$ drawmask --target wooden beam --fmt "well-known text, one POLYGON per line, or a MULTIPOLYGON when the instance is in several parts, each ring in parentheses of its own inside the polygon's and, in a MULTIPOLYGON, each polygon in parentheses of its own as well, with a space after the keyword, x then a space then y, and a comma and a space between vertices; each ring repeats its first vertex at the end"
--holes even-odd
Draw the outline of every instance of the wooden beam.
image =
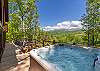
POLYGON ((2 21, 2 4, 1 0, 0 1, 0 21, 2 21))
POLYGON ((5 22, 8 22, 8 0, 4 0, 4 15, 5 17, 4 18, 5 22))

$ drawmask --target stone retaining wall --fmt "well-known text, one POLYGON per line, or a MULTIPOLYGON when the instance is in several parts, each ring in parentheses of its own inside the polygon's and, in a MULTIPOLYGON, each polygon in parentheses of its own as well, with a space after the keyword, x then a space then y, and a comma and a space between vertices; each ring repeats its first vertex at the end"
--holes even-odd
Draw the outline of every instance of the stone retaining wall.
POLYGON ((16 65, 18 62, 16 56, 16 52, 15 54, 16 47, 12 44, 6 43, 4 52, 1 60, 0 67, 0 71, 4 71, 4 70, 13 66, 17 66, 16 65))

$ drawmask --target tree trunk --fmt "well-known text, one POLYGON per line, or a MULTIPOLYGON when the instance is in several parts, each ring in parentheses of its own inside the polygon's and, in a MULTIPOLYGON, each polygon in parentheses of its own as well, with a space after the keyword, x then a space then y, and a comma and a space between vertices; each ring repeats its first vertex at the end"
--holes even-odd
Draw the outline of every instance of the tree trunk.
POLYGON ((90 47, 90 37, 89 28, 88 31, 88 47, 90 47))
POLYGON ((94 46, 94 30, 93 28, 92 37, 92 46, 94 46))
POLYGON ((95 43, 95 47, 97 45, 98 33, 96 33, 95 43))

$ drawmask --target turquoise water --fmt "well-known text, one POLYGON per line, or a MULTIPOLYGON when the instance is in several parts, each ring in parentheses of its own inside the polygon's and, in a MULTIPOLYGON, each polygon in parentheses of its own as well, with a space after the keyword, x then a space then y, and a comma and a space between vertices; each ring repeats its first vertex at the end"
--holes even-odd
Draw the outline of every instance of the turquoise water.
POLYGON ((94 66, 94 61, 97 57, 98 55, 99 57, 99 49, 86 49, 77 47, 67 46, 68 45, 63 46, 55 45, 54 48, 48 50, 50 51, 46 52, 40 52, 39 55, 44 59, 49 62, 53 64, 58 68, 62 70, 60 71, 100 71, 100 65, 98 61, 96 61, 97 63, 96 62, 94 66))

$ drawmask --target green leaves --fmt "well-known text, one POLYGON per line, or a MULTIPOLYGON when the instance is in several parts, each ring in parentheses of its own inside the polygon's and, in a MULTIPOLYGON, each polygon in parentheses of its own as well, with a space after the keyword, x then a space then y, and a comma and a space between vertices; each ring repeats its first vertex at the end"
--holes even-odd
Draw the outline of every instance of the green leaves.
POLYGON ((8 26, 9 24, 8 28, 9 26, 9 32, 7 34, 7 38, 10 38, 8 39, 13 41, 16 40, 25 40, 26 37, 27 39, 30 38, 32 39, 31 35, 32 36, 33 36, 33 32, 34 28, 33 28, 36 23, 36 20, 38 20, 38 15, 37 8, 35 4, 37 0, 9 0, 9 16, 10 20, 8 26))
MULTIPOLYGON (((87 9, 86 7, 87 11, 86 12, 87 14, 83 16, 81 20, 82 20, 83 23, 82 24, 85 28, 86 32, 87 30, 88 40, 88 44, 91 44, 93 46, 97 44, 94 44, 96 39, 98 38, 95 38, 95 34, 99 34, 94 31, 98 31, 97 27, 99 26, 100 20, 100 10, 99 12, 100 6, 100 0, 87 0, 87 9), (91 41, 92 41, 92 42, 91 43, 91 41)), ((99 31, 99 33, 100 33, 100 32, 99 31)))

